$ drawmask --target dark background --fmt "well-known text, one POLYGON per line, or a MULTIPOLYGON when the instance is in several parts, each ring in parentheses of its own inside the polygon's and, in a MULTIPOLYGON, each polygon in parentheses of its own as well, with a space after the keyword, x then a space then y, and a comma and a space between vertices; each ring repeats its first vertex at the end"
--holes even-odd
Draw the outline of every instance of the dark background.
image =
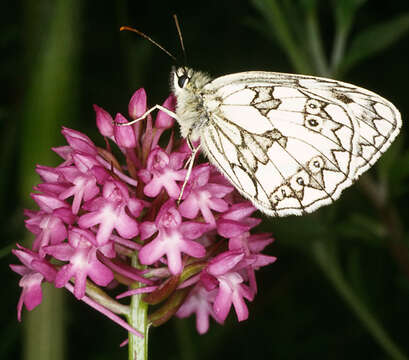
MULTIPOLYGON (((217 76, 247 70, 297 72, 278 36, 265 20, 270 14, 259 12, 252 1, 49 1, 2 2, 0 14, 0 161, 1 177, 0 198, 2 289, 0 327, 0 359, 51 359, 52 348, 57 346, 62 352, 58 358, 90 359, 126 359, 127 349, 118 346, 126 337, 126 332, 60 289, 64 301, 49 295, 55 306, 38 321, 24 310, 22 323, 17 323, 15 307, 20 293, 18 276, 9 270, 8 264, 17 262, 9 253, 16 242, 23 243, 27 237, 23 224, 22 207, 32 207, 28 192, 39 181, 34 171, 34 164, 57 165, 58 158, 48 148, 65 144, 59 130, 63 125, 80 130, 96 140, 95 116, 91 105, 96 103, 111 113, 126 113, 128 101, 134 90, 145 87, 150 105, 161 103, 169 95, 168 77, 173 61, 151 44, 134 34, 119 31, 120 25, 131 25, 145 32, 177 56, 182 54, 171 14, 178 13, 190 66, 217 76), (41 324, 60 322, 64 325, 59 331, 45 334, 41 343, 37 338, 41 324)), ((409 71, 408 1, 370 1, 346 0, 344 5, 363 2, 351 21, 345 49, 366 29, 403 17, 394 31, 384 29, 368 38, 369 47, 382 42, 386 31, 391 32, 390 41, 348 69, 341 66, 329 75, 374 91, 390 100, 401 110, 403 122, 402 134, 397 142, 369 173, 362 183, 353 186, 334 204, 302 218, 265 219, 260 229, 274 233, 276 241, 268 250, 269 254, 277 256, 279 261, 258 273, 259 293, 250 305, 250 319, 239 324, 232 313, 223 327, 212 322, 208 333, 200 337, 196 332, 193 318, 186 320, 175 319, 150 332, 150 359, 249 359, 305 359, 309 358, 352 359, 405 359, 402 353, 409 354, 408 329, 409 315, 408 194, 409 155, 405 138, 407 130, 409 71), (380 188, 387 194, 387 200, 379 204, 380 188), (367 194, 371 184, 375 184, 377 191, 367 194)), ((325 54, 331 54, 336 34, 333 1, 269 1, 281 6, 283 20, 298 34, 297 47, 308 47, 307 33, 304 29, 306 16, 312 12, 318 21, 325 54)), ((309 67, 307 73, 318 74, 317 68, 309 67)))

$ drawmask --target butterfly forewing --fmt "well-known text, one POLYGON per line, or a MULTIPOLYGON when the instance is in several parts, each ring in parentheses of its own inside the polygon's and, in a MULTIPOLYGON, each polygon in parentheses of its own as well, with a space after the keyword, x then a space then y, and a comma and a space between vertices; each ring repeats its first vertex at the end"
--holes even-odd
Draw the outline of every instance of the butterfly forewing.
POLYGON ((386 100, 369 91, 344 83, 321 78, 278 73, 248 72, 229 75, 215 79, 203 88, 203 103, 209 118, 201 130, 201 145, 210 159, 236 187, 241 193, 267 214, 274 216, 299 215, 310 212, 337 199, 342 191, 363 172, 368 169, 387 148, 398 133, 401 123, 399 112, 386 100))

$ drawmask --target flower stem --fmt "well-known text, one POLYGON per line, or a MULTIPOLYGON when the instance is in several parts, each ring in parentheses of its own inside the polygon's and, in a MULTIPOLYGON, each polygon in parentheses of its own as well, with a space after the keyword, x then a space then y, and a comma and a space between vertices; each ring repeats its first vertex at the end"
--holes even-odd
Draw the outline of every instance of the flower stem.
MULTIPOLYGON (((148 360, 148 327, 149 329, 148 320, 148 304, 142 301, 142 294, 137 295, 133 295, 131 299, 130 310, 130 314, 128 318, 128 321, 130 325, 144 335, 143 338, 135 335, 136 334, 129 333, 129 342, 128 346, 129 352, 128 360, 148 360)), ((138 267, 139 265, 137 257, 137 253, 135 252, 132 257, 132 267, 138 267)), ((137 288, 143 284, 138 283, 137 288)))

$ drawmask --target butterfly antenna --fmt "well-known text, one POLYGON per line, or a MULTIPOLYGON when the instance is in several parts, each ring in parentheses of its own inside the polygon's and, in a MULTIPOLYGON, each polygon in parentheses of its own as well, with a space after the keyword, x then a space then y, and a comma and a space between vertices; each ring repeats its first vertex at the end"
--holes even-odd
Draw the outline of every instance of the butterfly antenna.
POLYGON ((177 30, 180 42, 181 45, 184 58, 185 66, 187 63, 187 58, 186 51, 184 45, 182 34, 179 22, 176 14, 173 15, 173 16, 177 30))
POLYGON ((146 39, 152 43, 164 52, 169 56, 176 62, 177 62, 177 60, 175 56, 173 55, 167 50, 162 46, 147 35, 140 31, 131 27, 126 26, 122 26, 120 29, 120 31, 130 31, 134 32, 140 36, 146 39))

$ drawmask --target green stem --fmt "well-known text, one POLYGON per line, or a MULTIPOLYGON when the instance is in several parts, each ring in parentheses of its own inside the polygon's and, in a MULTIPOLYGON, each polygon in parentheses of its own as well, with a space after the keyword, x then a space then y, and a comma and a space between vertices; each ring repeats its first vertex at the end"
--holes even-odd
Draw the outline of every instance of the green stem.
MULTIPOLYGON (((128 317, 128 321, 130 325, 145 336, 142 338, 131 333, 129 333, 129 342, 128 346, 129 352, 128 360, 148 360, 148 332, 149 328, 148 319, 148 304, 142 301, 142 294, 138 295, 133 295, 131 299, 130 310, 130 314, 128 317)), ((132 257, 132 266, 136 267, 140 266, 139 265, 136 252, 132 257)), ((140 283, 136 286, 139 287, 140 283)))
POLYGON ((388 335, 382 326, 368 309, 367 307, 354 292, 344 277, 341 269, 332 251, 329 249, 328 244, 322 241, 317 241, 312 245, 312 250, 316 260, 322 269, 323 273, 327 276, 335 288, 344 300, 350 307, 354 311, 356 315, 385 352, 391 359, 402 360, 408 359, 388 335))

